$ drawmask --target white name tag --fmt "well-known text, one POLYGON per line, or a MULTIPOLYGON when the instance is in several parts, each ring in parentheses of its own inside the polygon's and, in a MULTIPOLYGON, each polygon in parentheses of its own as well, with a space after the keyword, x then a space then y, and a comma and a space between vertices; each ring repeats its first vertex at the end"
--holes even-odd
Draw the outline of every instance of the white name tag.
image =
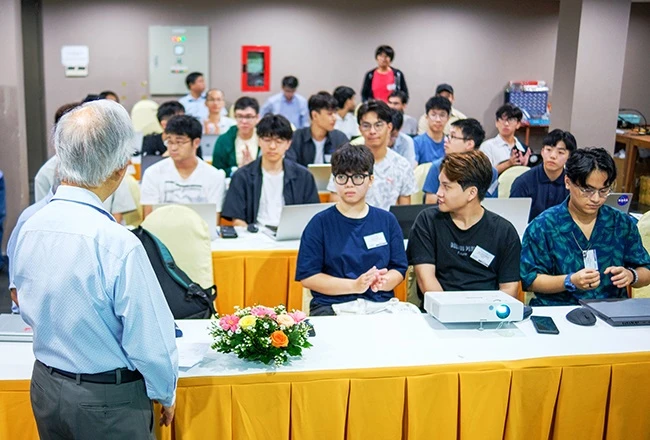
POLYGON ((470 257, 471 258, 486 267, 489 267, 495 256, 488 252, 479 246, 476 246, 470 257))
POLYGON ((591 249, 582 252, 583 256, 584 266, 587 269, 592 269, 597 271, 598 269, 598 265, 596 251, 595 249, 591 249))
POLYGON ((369 235, 364 237, 365 242, 368 250, 387 245, 388 244, 385 237, 383 231, 375 234, 369 235))

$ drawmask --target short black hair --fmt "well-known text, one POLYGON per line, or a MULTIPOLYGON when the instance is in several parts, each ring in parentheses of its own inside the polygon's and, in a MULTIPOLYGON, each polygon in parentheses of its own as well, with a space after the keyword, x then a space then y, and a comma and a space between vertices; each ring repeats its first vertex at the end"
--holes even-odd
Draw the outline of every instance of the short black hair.
POLYGON ((353 145, 346 143, 339 148, 332 154, 331 161, 332 175, 345 174, 362 174, 367 173, 373 175, 374 157, 369 148, 364 145, 353 145))
POLYGON ((99 95, 100 99, 106 99, 108 95, 112 95, 116 97, 118 103, 119 101, 119 96, 115 92, 108 90, 104 91, 102 91, 99 95))
POLYGON ((408 104, 409 97, 407 93, 402 90, 396 90, 391 93, 390 92, 389 98, 393 97, 397 97, 401 99, 402 104, 408 104))
POLYGON ((403 113, 400 111, 394 109, 390 109, 391 113, 392 131, 400 131, 403 125, 403 113))
POLYGON ((604 185, 610 186, 615 182, 617 174, 616 166, 614 161, 610 154, 603 148, 592 148, 586 149, 578 149, 571 154, 565 165, 566 174, 570 181, 579 186, 584 188, 587 186, 586 181, 593 171, 602 171, 608 175, 604 185))
POLYGON ((523 117, 523 114, 520 108, 510 103, 506 103, 497 109, 496 114, 496 120, 500 119, 504 116, 508 118, 508 119, 513 118, 518 119, 516 120, 521 121, 523 117))
POLYGON ((566 149, 568 150, 570 154, 577 150, 577 143, 575 138, 570 132, 559 129, 555 129, 550 132, 543 138, 542 145, 547 146, 555 147, 561 140, 566 145, 566 149))
POLYGON ((257 125, 256 129, 258 137, 277 137, 289 141, 292 139, 293 131, 290 123, 283 115, 269 113, 262 118, 257 125))
POLYGON ((96 101, 100 99, 103 99, 97 94, 89 94, 80 102, 83 104, 89 102, 96 101))
POLYGON ((444 97, 439 95, 435 95, 428 100, 425 106, 425 113, 428 114, 430 110, 434 109, 446 111, 448 115, 450 115, 452 106, 450 100, 444 97))
POLYGON ((161 122, 166 119, 168 119, 180 113, 185 113, 185 108, 181 103, 177 101, 168 101, 163 103, 158 107, 157 114, 157 118, 159 122, 161 122))
POLYGON ((322 91, 310 96, 308 102, 308 106, 310 117, 312 112, 319 112, 324 109, 334 111, 337 107, 337 102, 332 95, 327 92, 322 91))
POLYGON ((204 75, 200 72, 192 72, 186 76, 185 82, 188 89, 189 89, 191 85, 195 83, 198 78, 203 76, 204 75))
POLYGON ((182 135, 186 135, 192 140, 201 138, 202 130, 202 125, 195 117, 188 115, 176 115, 169 119, 166 126, 165 131, 166 134, 182 135))
POLYGON ((333 96, 337 103, 337 108, 340 109, 344 106, 346 101, 354 96, 355 96, 355 91, 351 87, 345 86, 339 86, 333 91, 333 96))
POLYGON ((294 76, 285 76, 282 80, 282 88, 286 87, 291 89, 295 89, 298 87, 299 83, 298 79, 294 76))
POLYGON ((485 132, 482 126, 479 121, 473 118, 464 119, 458 120, 452 123, 451 126, 456 127, 460 129, 464 138, 468 140, 474 140, 475 149, 478 149, 483 142, 485 138, 485 132))
POLYGON ((383 121, 387 123, 392 123, 392 117, 390 108, 385 102, 378 100, 371 99, 359 107, 357 114, 357 121, 360 125, 362 119, 364 115, 371 112, 376 112, 378 119, 383 121))
POLYGON ((395 53, 392 47, 387 45, 381 45, 376 49, 375 54, 375 58, 376 58, 381 54, 385 54, 391 61, 392 62, 394 58, 395 53))
POLYGON ((252 108, 256 114, 259 114, 259 102, 254 98, 246 96, 242 96, 235 101, 234 107, 234 111, 239 110, 243 110, 247 108, 252 108))

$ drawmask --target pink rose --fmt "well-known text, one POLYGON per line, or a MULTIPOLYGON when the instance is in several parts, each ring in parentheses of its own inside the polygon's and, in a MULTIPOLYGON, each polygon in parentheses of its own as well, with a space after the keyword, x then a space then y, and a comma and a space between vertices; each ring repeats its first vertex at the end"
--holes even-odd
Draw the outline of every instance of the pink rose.
POLYGON ((287 314, 281 314, 277 316, 276 320, 278 324, 284 326, 288 328, 294 325, 295 323, 294 319, 290 316, 287 314))
POLYGON ((238 316, 232 315, 228 315, 221 317, 219 320, 219 324, 223 330, 227 330, 226 331, 230 330, 234 332, 238 329, 238 324, 240 319, 238 316))
POLYGON ((267 316, 273 319, 276 319, 276 314, 274 310, 268 307, 262 306, 256 306, 251 309, 251 314, 254 316, 259 317, 263 317, 267 316))
POLYGON ((298 323, 306 319, 306 314, 303 312, 299 310, 297 310, 289 314, 289 316, 292 317, 295 323, 298 323))

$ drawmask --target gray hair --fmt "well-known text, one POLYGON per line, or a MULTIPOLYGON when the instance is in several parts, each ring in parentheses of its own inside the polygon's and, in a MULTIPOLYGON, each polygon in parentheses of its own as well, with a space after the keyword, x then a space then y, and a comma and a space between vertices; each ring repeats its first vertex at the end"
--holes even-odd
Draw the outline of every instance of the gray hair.
POLYGON ((54 144, 59 160, 58 171, 59 177, 63 181, 82 186, 91 187, 96 187, 102 184, 117 170, 124 168, 127 164, 132 153, 135 136, 133 126, 128 113, 122 105, 109 100, 99 100, 86 103, 64 115, 57 124, 54 135, 54 144))

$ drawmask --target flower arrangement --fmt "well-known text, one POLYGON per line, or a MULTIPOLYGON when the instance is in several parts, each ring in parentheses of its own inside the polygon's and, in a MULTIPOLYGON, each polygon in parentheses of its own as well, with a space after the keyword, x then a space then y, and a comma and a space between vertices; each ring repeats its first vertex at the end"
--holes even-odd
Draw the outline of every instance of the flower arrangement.
POLYGON ((279 366, 287 362, 290 356, 301 356, 303 348, 308 348, 312 346, 308 341, 308 334, 311 326, 306 320, 306 315, 301 311, 294 310, 289 313, 283 305, 272 308, 258 305, 253 307, 241 308, 236 307, 233 314, 220 316, 219 320, 213 323, 210 333, 214 340, 211 348, 223 353, 235 353, 239 358, 279 366))

